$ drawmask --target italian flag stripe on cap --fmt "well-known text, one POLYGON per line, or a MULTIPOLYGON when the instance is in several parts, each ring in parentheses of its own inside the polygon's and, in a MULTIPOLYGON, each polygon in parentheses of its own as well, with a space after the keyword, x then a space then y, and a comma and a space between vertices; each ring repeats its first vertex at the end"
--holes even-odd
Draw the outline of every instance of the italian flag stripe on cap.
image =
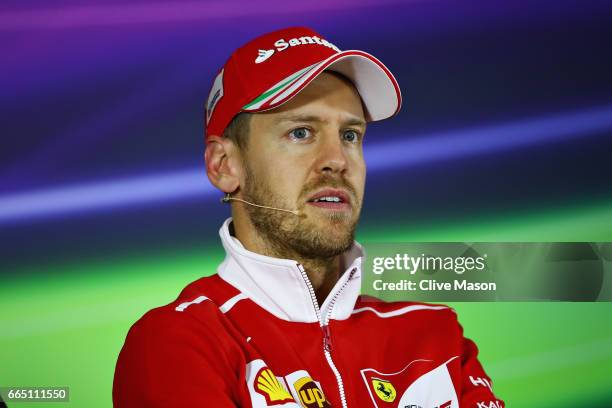
POLYGON ((249 103, 247 105, 243 106, 242 110, 249 111, 257 110, 263 106, 268 101, 272 99, 294 83, 316 66, 319 63, 316 63, 293 74, 279 82, 273 86, 249 103))

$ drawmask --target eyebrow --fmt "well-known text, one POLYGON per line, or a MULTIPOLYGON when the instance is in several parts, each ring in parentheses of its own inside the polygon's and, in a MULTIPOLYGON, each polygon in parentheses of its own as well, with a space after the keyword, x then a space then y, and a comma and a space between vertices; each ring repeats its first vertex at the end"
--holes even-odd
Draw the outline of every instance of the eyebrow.
MULTIPOLYGON (((328 121, 321 118, 321 117, 314 115, 286 115, 282 116, 278 119, 278 123, 293 122, 309 122, 328 123, 328 121)), ((344 126, 352 125, 366 126, 366 122, 360 118, 352 117, 342 122, 344 126)))

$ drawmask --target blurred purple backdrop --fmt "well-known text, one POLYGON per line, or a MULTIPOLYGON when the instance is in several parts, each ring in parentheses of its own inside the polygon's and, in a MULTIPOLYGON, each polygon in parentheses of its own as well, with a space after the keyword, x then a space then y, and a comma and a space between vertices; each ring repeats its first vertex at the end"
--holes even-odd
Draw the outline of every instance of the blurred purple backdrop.
POLYGON ((174 248, 216 238, 215 231, 228 212, 206 180, 203 163, 203 107, 213 76, 235 47, 267 31, 290 25, 309 25, 343 49, 363 49, 379 57, 397 76, 406 102, 397 118, 369 126, 365 150, 370 167, 362 226, 393 225, 397 222, 425 225, 432 220, 467 218, 490 213, 523 212, 612 199, 610 157, 612 149, 612 5, 607 1, 474 1, 363 1, 255 2, 35 1, 4 1, 0 15, 2 135, 0 153, 0 252, 6 272, 24 264, 78 256, 96 256, 146 248, 174 248))

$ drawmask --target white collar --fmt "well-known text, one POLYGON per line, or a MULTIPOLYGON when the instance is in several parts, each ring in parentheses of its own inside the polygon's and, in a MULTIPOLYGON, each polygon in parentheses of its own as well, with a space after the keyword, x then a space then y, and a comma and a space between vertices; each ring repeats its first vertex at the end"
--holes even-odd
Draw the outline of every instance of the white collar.
MULTIPOLYGON (((301 272, 297 261, 266 256, 248 250, 229 232, 230 217, 223 224, 219 231, 222 243, 226 253, 226 258, 219 266, 217 271, 220 277, 235 287, 264 309, 283 320, 310 323, 320 321, 316 312, 314 294, 310 292, 308 278, 301 272)), ((355 241, 350 249, 343 254, 343 265, 350 265, 338 280, 320 308, 320 315, 323 320, 331 310, 330 319, 342 320, 350 317, 361 288, 361 265, 365 255, 361 246, 355 241)))

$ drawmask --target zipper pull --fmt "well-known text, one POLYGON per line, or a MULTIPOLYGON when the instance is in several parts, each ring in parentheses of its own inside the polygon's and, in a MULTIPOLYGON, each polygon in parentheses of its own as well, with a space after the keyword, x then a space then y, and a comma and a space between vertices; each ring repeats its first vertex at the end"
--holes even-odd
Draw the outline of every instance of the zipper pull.
POLYGON ((328 325, 323 325, 325 326, 322 326, 324 338, 324 346, 325 350, 329 352, 330 351, 332 350, 332 346, 331 335, 330 330, 328 325))

